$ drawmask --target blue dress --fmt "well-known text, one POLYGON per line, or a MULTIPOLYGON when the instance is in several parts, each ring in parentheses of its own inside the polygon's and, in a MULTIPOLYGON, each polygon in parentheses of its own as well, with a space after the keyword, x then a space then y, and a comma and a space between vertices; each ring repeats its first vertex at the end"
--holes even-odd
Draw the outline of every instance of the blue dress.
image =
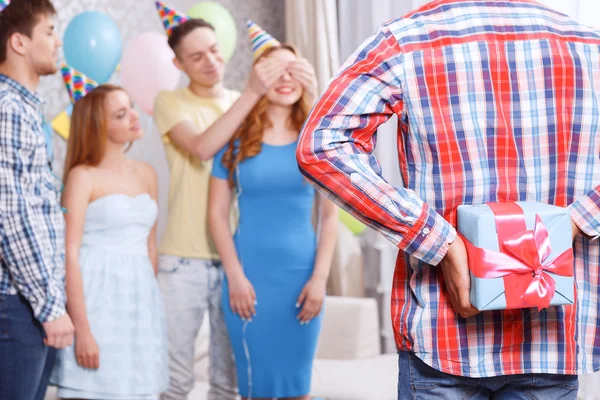
POLYGON ((112 194, 95 200, 88 205, 79 260, 84 292, 87 315, 92 333, 99 347, 99 370, 87 370, 77 364, 73 346, 59 351, 50 383, 58 386, 58 397, 63 398, 94 399, 110 400, 125 399, 130 400, 153 399, 168 387, 168 359, 166 329, 162 299, 148 254, 148 237, 157 217, 157 204, 147 193, 136 197, 119 194, 112 194))
MULTIPOLYGON (((295 305, 303 288, 313 273, 316 251, 316 238, 312 223, 312 212, 315 194, 313 189, 305 180, 298 169, 295 156, 296 142, 289 145, 277 146, 263 144, 261 153, 241 163, 238 168, 236 181, 239 211, 239 225, 234 237, 235 246, 245 273, 255 290, 257 298, 256 315, 247 325, 232 312, 229 301, 228 281, 224 281, 222 304, 236 362, 239 390, 242 397, 269 398, 294 397, 306 395, 310 392, 312 366, 322 322, 322 314, 306 325, 300 325, 297 316, 300 311, 295 305)), ((215 157, 212 176, 222 179, 227 179, 229 171, 222 166, 224 148, 215 157)))

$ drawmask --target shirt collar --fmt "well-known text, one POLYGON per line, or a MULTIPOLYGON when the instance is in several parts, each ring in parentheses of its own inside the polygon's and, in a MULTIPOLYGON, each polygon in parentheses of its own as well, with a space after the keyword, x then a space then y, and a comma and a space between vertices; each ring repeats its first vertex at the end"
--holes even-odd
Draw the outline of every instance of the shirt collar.
POLYGON ((22 85, 16 81, 9 77, 3 74, 0 74, 0 85, 7 86, 9 90, 15 93, 21 97, 24 101, 30 105, 35 108, 40 108, 44 102, 41 97, 37 94, 30 91, 22 85))

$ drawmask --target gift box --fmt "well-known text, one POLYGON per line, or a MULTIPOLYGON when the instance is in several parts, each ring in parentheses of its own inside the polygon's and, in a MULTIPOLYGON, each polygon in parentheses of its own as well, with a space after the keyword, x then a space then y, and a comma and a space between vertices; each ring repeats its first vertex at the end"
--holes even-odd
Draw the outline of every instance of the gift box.
POLYGON ((552 305, 574 304, 575 290, 573 271, 573 262, 571 220, 567 209, 542 203, 525 202, 492 203, 458 206, 458 231, 466 244, 471 281, 470 300, 473 306, 480 310, 489 310, 527 308, 537 307, 542 309, 552 305))

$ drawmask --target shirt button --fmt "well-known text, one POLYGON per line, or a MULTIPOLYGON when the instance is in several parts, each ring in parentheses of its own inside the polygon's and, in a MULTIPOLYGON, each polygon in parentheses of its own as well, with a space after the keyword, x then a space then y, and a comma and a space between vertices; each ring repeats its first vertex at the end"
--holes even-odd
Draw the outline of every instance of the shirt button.
POLYGON ((426 235, 430 233, 430 229, 426 227, 426 229, 425 227, 422 231, 423 235, 426 235))

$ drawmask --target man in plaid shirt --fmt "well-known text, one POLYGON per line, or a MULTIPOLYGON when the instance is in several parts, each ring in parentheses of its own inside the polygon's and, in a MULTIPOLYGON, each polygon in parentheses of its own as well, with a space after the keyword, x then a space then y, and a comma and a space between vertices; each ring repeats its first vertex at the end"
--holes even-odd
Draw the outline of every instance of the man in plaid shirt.
POLYGON ((43 399, 54 359, 54 353, 49 347, 64 348, 73 342, 73 327, 65 308, 64 255, 64 224, 57 185, 49 169, 44 131, 42 125, 42 101, 35 93, 41 76, 55 73, 57 69, 57 51, 61 43, 54 31, 54 8, 49 0, 11 0, 0 0, 0 271, 0 398, 14 400, 43 399))
POLYGON ((495 1, 437 0, 407 15, 385 24, 354 53, 320 98, 303 129, 296 156, 304 175, 346 209, 386 237, 399 248, 392 298, 392 316, 399 356, 399 398, 482 398, 575 399, 578 385, 577 374, 600 370, 600 243, 600 169, 598 128, 600 123, 600 32, 576 23, 560 13, 529 0, 495 1), (458 205, 509 201, 537 201, 569 208, 573 228, 577 297, 574 305, 547 308, 479 312, 469 304, 469 275, 464 244, 455 231, 458 205), (373 154, 377 127, 396 113, 398 117, 398 154, 404 187, 394 187, 383 179, 380 166, 373 154))

